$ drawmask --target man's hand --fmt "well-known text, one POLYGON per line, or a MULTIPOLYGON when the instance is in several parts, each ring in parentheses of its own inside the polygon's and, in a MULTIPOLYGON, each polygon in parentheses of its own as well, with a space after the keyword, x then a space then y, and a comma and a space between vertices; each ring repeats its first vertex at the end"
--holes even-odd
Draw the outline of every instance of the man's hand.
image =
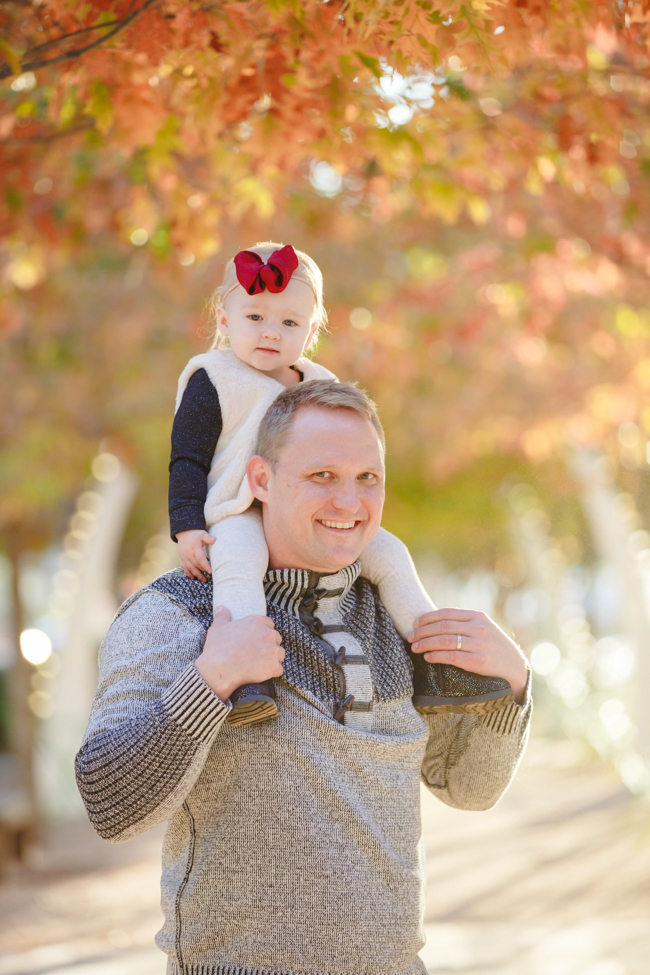
POLYGON ((180 563, 187 577, 202 581, 206 581, 203 573, 211 574, 211 567, 203 549, 203 545, 212 545, 216 539, 203 530, 188 530, 176 533, 180 563))
POLYGON ((426 660, 431 663, 450 664, 472 673, 508 680, 518 704, 523 702, 528 675, 525 657, 517 645, 484 613, 470 610, 450 609, 441 609, 425 614, 414 622, 414 631, 407 637, 415 653, 424 653, 426 660), (457 649, 457 635, 462 637, 462 650, 457 649))
POLYGON ((206 682, 225 703, 235 689, 247 683, 259 683, 282 675, 285 652, 281 644, 281 637, 270 618, 261 616, 250 616, 231 622, 228 608, 218 607, 215 611, 215 619, 208 631, 203 651, 196 661, 195 666, 206 682))

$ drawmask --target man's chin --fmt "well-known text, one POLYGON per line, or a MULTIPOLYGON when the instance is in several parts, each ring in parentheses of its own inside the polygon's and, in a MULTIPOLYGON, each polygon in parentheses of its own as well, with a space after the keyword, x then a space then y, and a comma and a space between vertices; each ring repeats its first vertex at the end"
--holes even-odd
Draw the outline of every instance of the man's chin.
POLYGON ((362 545, 355 539, 352 545, 352 539, 342 539, 338 540, 334 538, 330 545, 316 544, 312 547, 309 557, 310 562, 318 563, 318 568, 314 563, 312 567, 313 571, 332 573, 336 572, 354 563, 359 557, 367 542, 364 538, 362 545))

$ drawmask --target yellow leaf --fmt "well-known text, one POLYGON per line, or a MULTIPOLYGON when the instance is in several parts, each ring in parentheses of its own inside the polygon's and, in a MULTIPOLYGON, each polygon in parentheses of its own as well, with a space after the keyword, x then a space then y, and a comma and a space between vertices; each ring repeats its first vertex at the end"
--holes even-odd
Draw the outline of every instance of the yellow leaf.
POLYGON ((0 38, 0 50, 4 55, 13 75, 20 75, 22 72, 22 68, 20 60, 18 56, 4 39, 0 38))
POLYGON ((586 53, 589 66, 595 70, 604 70, 609 66, 609 61, 607 57, 600 49, 593 45, 588 45, 586 53))
POLYGON ((535 169, 531 168, 528 173, 524 184, 526 191, 533 196, 541 196, 544 191, 544 186, 541 178, 539 174, 535 169))
POLYGON ((492 213, 491 208, 485 199, 479 196, 468 198, 467 204, 467 208, 470 216, 475 224, 480 225, 486 224, 492 213))
POLYGON ((253 176, 247 176, 240 180, 235 187, 236 204, 235 208, 238 213, 245 212, 249 209, 254 208, 260 218, 266 218, 272 215, 276 209, 270 192, 253 176))
POLYGON ((616 312, 615 320, 617 329, 624 337, 633 337, 639 335, 641 331, 641 326, 638 314, 629 305, 620 305, 616 312))

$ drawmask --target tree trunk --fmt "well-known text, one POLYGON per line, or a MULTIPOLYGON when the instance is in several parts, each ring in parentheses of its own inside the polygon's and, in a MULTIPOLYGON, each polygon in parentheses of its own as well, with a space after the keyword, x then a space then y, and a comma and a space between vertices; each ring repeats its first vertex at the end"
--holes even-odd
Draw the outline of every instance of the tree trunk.
POLYGON ((29 706, 28 697, 30 692, 31 666, 20 651, 20 635, 24 627, 24 622, 19 582, 20 552, 17 535, 11 533, 7 539, 7 553, 10 565, 10 591, 12 626, 12 636, 16 654, 9 676, 9 737, 10 749, 17 761, 18 785, 23 796, 25 810, 17 839, 18 852, 21 856, 28 847, 37 841, 40 827, 34 773, 34 752, 35 734, 34 717, 29 706))

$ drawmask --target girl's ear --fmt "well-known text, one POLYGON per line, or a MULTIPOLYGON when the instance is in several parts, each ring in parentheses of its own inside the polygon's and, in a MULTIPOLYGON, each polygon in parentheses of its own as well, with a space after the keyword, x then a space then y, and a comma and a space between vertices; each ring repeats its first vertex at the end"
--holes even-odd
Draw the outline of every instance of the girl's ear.
POLYGON ((222 334, 227 336, 228 332, 227 314, 223 306, 219 306, 216 311, 217 327, 218 331, 222 334))

